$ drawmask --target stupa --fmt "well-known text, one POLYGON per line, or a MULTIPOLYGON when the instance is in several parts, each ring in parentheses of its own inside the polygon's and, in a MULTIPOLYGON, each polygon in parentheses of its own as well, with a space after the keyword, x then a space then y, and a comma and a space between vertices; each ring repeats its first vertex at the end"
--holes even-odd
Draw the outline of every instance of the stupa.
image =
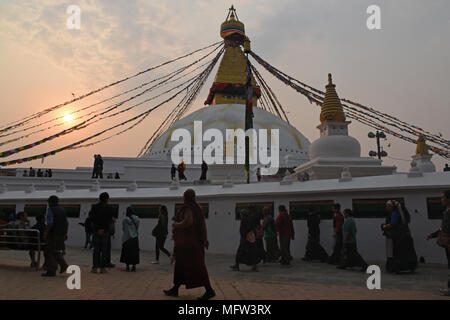
POLYGON ((297 179, 302 180, 305 175, 313 180, 318 179, 325 179, 340 178, 345 169, 352 177, 384 175, 391 174, 396 171, 396 167, 392 166, 382 166, 382 160, 366 157, 361 157, 361 147, 359 142, 353 137, 348 135, 348 127, 351 122, 347 120, 341 102, 335 89, 335 85, 332 81, 332 75, 329 74, 325 95, 321 109, 320 118, 320 125, 317 126, 320 132, 320 138, 315 141, 311 144, 309 149, 310 161, 297 167, 294 173, 286 178, 287 180, 292 179, 297 179))

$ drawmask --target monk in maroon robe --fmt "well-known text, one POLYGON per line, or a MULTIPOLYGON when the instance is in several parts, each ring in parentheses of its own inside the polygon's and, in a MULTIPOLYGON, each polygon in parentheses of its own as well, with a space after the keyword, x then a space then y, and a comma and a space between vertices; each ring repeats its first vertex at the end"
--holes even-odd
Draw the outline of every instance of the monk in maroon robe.
POLYGON ((209 245, 207 238, 207 233, 205 219, 202 209, 196 201, 194 189, 187 189, 184 194, 184 205, 179 211, 176 217, 176 221, 173 225, 173 229, 174 251, 173 255, 175 259, 174 276, 174 286, 169 290, 164 290, 164 293, 169 296, 178 296, 178 290, 181 285, 185 285, 187 289, 201 287, 205 287, 206 293, 198 299, 203 300, 208 300, 216 295, 210 284, 209 278, 205 262, 205 248, 207 249, 209 245))

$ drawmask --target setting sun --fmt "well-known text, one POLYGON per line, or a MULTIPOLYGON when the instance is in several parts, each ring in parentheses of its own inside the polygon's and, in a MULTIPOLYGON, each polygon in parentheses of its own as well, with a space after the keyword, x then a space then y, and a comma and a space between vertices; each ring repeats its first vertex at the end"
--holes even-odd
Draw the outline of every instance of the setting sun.
POLYGON ((68 114, 64 116, 63 119, 65 122, 69 122, 73 120, 73 116, 74 115, 68 114))

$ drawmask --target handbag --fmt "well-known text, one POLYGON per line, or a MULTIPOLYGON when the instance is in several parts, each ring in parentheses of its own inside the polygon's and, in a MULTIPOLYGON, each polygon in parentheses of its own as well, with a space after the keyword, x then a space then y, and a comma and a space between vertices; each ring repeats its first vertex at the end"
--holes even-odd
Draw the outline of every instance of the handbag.
POLYGON ((157 237, 158 233, 158 225, 156 225, 153 229, 151 234, 153 237, 157 237))
POLYGON ((450 238, 449 234, 446 233, 442 231, 440 231, 438 236, 437 239, 437 243, 440 247, 448 249, 450 248, 450 238))

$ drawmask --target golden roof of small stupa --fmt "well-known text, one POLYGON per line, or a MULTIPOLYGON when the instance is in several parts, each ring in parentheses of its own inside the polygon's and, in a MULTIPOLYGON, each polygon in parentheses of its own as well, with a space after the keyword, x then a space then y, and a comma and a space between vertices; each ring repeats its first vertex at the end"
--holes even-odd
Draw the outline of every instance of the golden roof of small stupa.
POLYGON ((420 135, 416 143, 417 143, 416 151, 416 155, 427 155, 429 154, 428 149, 427 145, 426 147, 425 139, 423 135, 420 135))
POLYGON ((341 102, 336 92, 335 88, 335 84, 332 83, 332 75, 328 73, 328 83, 326 87, 325 97, 322 106, 320 115, 320 119, 321 123, 326 122, 345 122, 346 119, 341 102))

